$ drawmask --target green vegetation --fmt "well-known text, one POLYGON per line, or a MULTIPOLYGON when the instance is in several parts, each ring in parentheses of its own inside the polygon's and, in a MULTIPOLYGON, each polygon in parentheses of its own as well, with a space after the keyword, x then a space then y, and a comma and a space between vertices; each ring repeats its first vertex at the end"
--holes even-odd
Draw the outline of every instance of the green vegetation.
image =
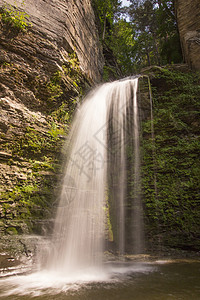
MULTIPOLYGON (((171 66, 181 62, 182 58, 174 10, 174 1, 168 0, 130 0, 130 7, 124 8, 119 0, 93 0, 93 4, 98 21, 98 28, 105 58, 104 77, 106 81, 139 72, 145 67, 155 65, 172 65, 164 68, 157 67, 149 69, 145 74, 150 75, 153 95, 153 122, 149 117, 142 125, 142 182, 145 212, 146 235, 150 244, 163 244, 181 248, 200 249, 199 240, 200 212, 199 208, 200 174, 199 150, 200 146, 199 134, 200 88, 200 76, 185 69, 182 73, 171 66), (155 137, 152 137, 152 124, 155 132, 155 137)), ((4 139, 3 149, 14 157, 8 159, 8 166, 13 166, 13 170, 8 178, 9 188, 1 196, 1 205, 0 212, 5 232, 12 234, 39 230, 35 227, 36 221, 51 216, 52 203, 55 199, 53 189, 61 166, 60 151, 63 144, 63 137, 69 128, 75 108, 87 85, 86 76, 82 73, 75 50, 65 55, 65 59, 62 66, 53 68, 49 71, 41 72, 38 58, 33 56, 29 57, 30 61, 29 70, 25 70, 8 57, 6 62, 6 53, 3 49, 5 61, 1 60, 1 71, 5 78, 12 78, 11 84, 21 91, 24 89, 30 91, 31 95, 21 93, 21 102, 30 105, 29 109, 38 109, 42 114, 46 114, 44 127, 40 127, 41 123, 37 120, 28 122, 22 118, 22 130, 14 134, 15 126, 7 128, 1 135, 4 139), (13 135, 12 143, 6 138, 7 132, 13 135), (13 175, 15 166, 22 174, 13 175), (28 95, 33 99, 33 103, 26 99, 28 95)), ((2 26, 14 32, 26 32, 30 25, 29 15, 15 7, 5 4, 0 12, 0 21, 2 26)), ((105 207, 107 218, 107 231, 108 239, 113 240, 112 216, 109 212, 109 207, 105 207)), ((133 174, 131 168, 128 172, 129 181, 127 188, 132 198, 133 174)), ((132 155, 128 158, 131 166, 132 155)), ((132 153, 132 149, 126 149, 132 153)))
POLYGON ((199 100, 200 88, 199 82, 200 78, 198 74, 181 72, 168 68, 154 68, 154 77, 151 81, 152 83, 154 106, 154 116, 153 123, 155 134, 155 140, 152 142, 151 133, 151 121, 149 120, 143 123, 143 141, 142 145, 143 157, 143 166, 142 170, 143 186, 146 216, 147 232, 147 236, 157 242, 160 238, 166 245, 185 247, 196 249, 200 247, 197 237, 199 231, 200 209, 199 211, 200 169, 200 162, 199 151, 200 147, 199 130, 199 120, 200 102, 199 100), (196 244, 193 243, 196 237, 196 244))
POLYGON ((61 87, 62 75, 61 71, 57 71, 53 74, 52 78, 49 81, 46 86, 48 94, 49 94, 48 101, 52 102, 57 100, 63 93, 63 91, 61 87))
POLYGON ((64 131, 58 128, 58 124, 52 123, 49 132, 45 133, 45 136, 33 128, 27 127, 24 135, 21 140, 13 141, 12 150, 13 150, 12 157, 8 162, 8 166, 15 167, 16 166, 18 170, 14 177, 14 184, 12 188, 8 185, 8 190, 2 192, 0 200, 1 206, 0 212, 1 220, 1 226, 5 233, 13 234, 18 233, 29 233, 30 231, 41 233, 41 227, 38 227, 37 221, 42 220, 51 216, 53 203, 55 199, 54 187, 60 170, 60 166, 58 153, 60 150, 62 142, 58 136, 64 131))
POLYGON ((73 54, 71 54, 69 59, 62 67, 62 71, 56 71, 47 82, 45 86, 42 87, 46 89, 46 100, 50 105, 55 103, 59 101, 64 92, 65 88, 69 88, 70 87, 76 93, 80 96, 82 93, 82 73, 80 69, 78 60, 74 52, 73 54))
MULTIPOLYGON (((13 124, 9 126, 10 133, 12 138, 6 140, 6 134, 2 132, 3 144, 3 151, 10 153, 10 155, 7 159, 4 184, 3 188, 4 192, 1 193, 0 204, 1 229, 5 233, 9 234, 26 233, 32 232, 37 233, 41 233, 42 229, 41 223, 47 219, 52 217, 54 203, 57 196, 56 190, 59 186, 58 178, 61 171, 61 150, 70 122, 78 101, 82 95, 82 90, 87 84, 87 80, 81 71, 75 51, 66 55, 64 64, 59 70, 46 74, 37 71, 37 69, 32 73, 30 67, 30 73, 25 73, 18 64, 5 62, 1 64, 1 70, 5 78, 12 75, 13 85, 17 87, 21 91, 23 88, 31 92, 35 97, 35 103, 30 103, 31 109, 42 112, 42 124, 40 121, 40 114, 31 114, 30 118, 26 118, 26 110, 24 111, 25 117, 20 119, 20 126, 13 124), (6 175, 7 169, 10 175, 6 175), (7 186, 5 182, 9 182, 7 186)), ((22 97, 21 101, 27 103, 22 92, 22 97)))
POLYGON ((104 78, 117 78, 123 75, 128 75, 139 71, 146 66, 172 64, 182 62, 182 56, 176 21, 174 7, 174 1, 168 0, 130 0, 130 7, 121 7, 121 2, 117 0, 99 1, 93 0, 94 8, 99 21, 99 31, 104 51, 106 65, 104 78))
MULTIPOLYGON (((130 7, 122 7, 121 2, 117 0, 101 1, 93 0, 94 8, 99 21, 99 30, 105 59, 104 74, 104 80, 114 79, 140 72, 144 73, 144 68, 148 66, 146 73, 151 79, 153 98, 153 113, 154 117, 153 124, 149 117, 142 125, 143 135, 142 149, 143 159, 142 174, 145 211, 146 234, 151 245, 162 244, 183 248, 200 249, 198 238, 200 213, 199 209, 200 171, 199 151, 200 147, 199 132, 199 108, 200 80, 199 75, 186 70, 178 71, 174 65, 182 62, 182 56, 175 13, 174 1, 168 0, 129 0, 130 7), (154 65, 160 66, 169 65, 164 68, 152 67, 154 65), (155 131, 155 137, 151 135, 153 126, 155 131)), ((128 184, 132 184, 131 176, 128 184)))
POLYGON ((31 24, 28 20, 29 16, 26 12, 18 10, 17 6, 16 8, 9 4, 5 4, 2 8, 0 12, 0 16, 3 23, 16 29, 23 32, 27 31, 27 30, 31 25, 31 24))
POLYGON ((2 193, 1 198, 3 201, 1 208, 0 214, 3 221, 6 233, 13 234, 24 233, 28 233, 33 230, 36 231, 34 227, 37 219, 41 220, 42 218, 47 217, 50 213, 52 202, 51 190, 48 186, 47 182, 38 181, 38 177, 35 181, 30 176, 27 178, 27 182, 21 185, 19 184, 15 186, 11 192, 2 193), (48 195, 48 200, 46 199, 48 195))
POLYGON ((68 126, 72 118, 73 114, 78 102, 83 94, 83 89, 87 86, 87 82, 80 68, 79 62, 75 51, 71 52, 73 53, 69 53, 64 64, 62 65, 62 69, 55 72, 45 83, 39 78, 35 79, 37 87, 37 94, 39 99, 40 97, 42 101, 47 103, 49 108, 49 112, 54 121, 68 126))

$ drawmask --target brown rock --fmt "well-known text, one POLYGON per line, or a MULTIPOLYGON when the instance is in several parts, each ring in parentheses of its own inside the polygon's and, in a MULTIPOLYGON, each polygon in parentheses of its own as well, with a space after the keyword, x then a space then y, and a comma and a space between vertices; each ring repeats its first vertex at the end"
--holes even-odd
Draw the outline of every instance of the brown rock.
POLYGON ((74 109, 76 99, 84 88, 100 81, 103 67, 103 57, 95 24, 95 19, 90 0, 83 1, 79 0, 66 1, 58 0, 28 0, 24 1, 18 0, 0 0, 0 8, 5 4, 11 4, 18 10, 27 12, 29 16, 28 21, 32 24, 26 32, 14 30, 12 26, 0 21, 0 142, 1 146, 0 159, 0 178, 3 203, 7 203, 0 226, 5 231, 6 226, 10 226, 9 222, 12 218, 12 226, 16 226, 20 233, 30 229, 37 213, 38 222, 50 208, 50 202, 56 200, 54 189, 57 182, 57 177, 60 173, 54 171, 60 158, 59 153, 63 143, 64 129, 68 124, 63 125, 57 117, 57 113, 63 115, 74 109), (40 196, 34 193, 39 190, 45 195, 39 200, 40 196), (10 201, 18 203, 16 207, 10 205, 10 201), (72 59, 76 62, 75 66, 71 63, 72 59), (28 225, 23 230, 27 219, 28 225), (28 207, 24 203, 29 203, 30 211, 28 207), (29 189, 25 189, 26 185, 29 189))
MULTIPOLYGON (((86 75, 94 82, 100 81, 103 67, 103 57, 101 48, 95 23, 95 16, 91 5, 91 1, 74 0, 70 1, 55 1, 49 0, 45 1, 41 0, 34 1, 30 0, 23 2, 19 0, 0 0, 0 6, 2 6, 5 2, 25 11, 30 16, 29 20, 32 24, 32 31, 34 36, 31 37, 31 40, 27 39, 23 39, 20 44, 17 40, 12 46, 13 52, 19 54, 22 58, 26 58, 27 54, 46 61, 49 68, 56 70, 66 61, 69 53, 75 50, 79 60, 81 68, 86 75), (37 42, 35 39, 37 35, 37 42)), ((9 57, 5 54, 7 59, 3 61, 9 61, 9 57)))
POLYGON ((177 20, 180 37, 182 48, 184 58, 186 63, 194 70, 200 70, 200 4, 199 0, 176 0, 175 2, 176 6, 176 10, 177 20))

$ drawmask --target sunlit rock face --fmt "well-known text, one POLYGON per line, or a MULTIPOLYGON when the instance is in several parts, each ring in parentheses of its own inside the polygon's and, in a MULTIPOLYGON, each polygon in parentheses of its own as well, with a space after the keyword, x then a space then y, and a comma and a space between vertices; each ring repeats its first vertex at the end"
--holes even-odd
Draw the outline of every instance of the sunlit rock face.
POLYGON ((1 146, 0 157, 1 206, 0 215, 1 219, 0 226, 4 232, 15 233, 27 232, 31 230, 41 232, 42 224, 36 225, 34 220, 38 219, 37 223, 45 219, 52 208, 51 201, 55 201, 55 196, 53 192, 57 175, 59 171, 54 168, 59 158, 61 148, 69 121, 68 114, 74 110, 78 98, 88 87, 100 81, 103 68, 103 57, 95 24, 95 19, 90 0, 79 1, 71 0, 28 0, 24 1, 18 0, 0 0, 0 142, 1 146), (19 11, 23 21, 24 13, 29 14, 26 20, 29 28, 25 31, 15 27, 13 23, 5 22, 2 18, 3 7, 10 11, 19 11))
POLYGON ((194 70, 200 70, 200 4, 199 0, 176 0, 176 11, 178 26, 181 42, 184 58, 187 64, 194 70))
MULTIPOLYGON (((24 1, 20 0, 5 0, 7 1, 0 0, 0 7, 4 3, 10 4, 26 12, 30 17, 29 19, 33 26, 32 30, 37 38, 47 39, 49 43, 49 48, 44 46, 44 51, 42 51, 41 42, 38 46, 42 53, 35 52, 36 56, 41 55, 52 61, 52 64, 57 64, 60 66, 65 60, 65 54, 69 52, 75 51, 77 55, 82 69, 93 82, 99 81, 101 79, 101 75, 103 64, 103 56, 101 50, 96 27, 94 14, 90 0, 83 1, 67 0, 64 1, 60 0, 57 1, 53 0, 35 0, 37 1, 28 0, 24 1), (52 55, 50 50, 54 46, 54 52, 52 55)), ((30 46, 31 53, 37 49, 37 41, 35 47, 30 46)))

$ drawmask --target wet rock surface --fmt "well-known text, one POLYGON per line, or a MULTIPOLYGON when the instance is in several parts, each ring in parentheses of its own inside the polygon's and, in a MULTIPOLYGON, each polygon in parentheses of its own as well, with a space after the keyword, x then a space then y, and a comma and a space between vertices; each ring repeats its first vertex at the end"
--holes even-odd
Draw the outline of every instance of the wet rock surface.
POLYGON ((0 277, 5 277, 13 275, 23 274, 28 272, 34 268, 36 258, 37 246, 41 238, 38 236, 21 235, 17 236, 11 236, 7 235, 0 238, 0 277))

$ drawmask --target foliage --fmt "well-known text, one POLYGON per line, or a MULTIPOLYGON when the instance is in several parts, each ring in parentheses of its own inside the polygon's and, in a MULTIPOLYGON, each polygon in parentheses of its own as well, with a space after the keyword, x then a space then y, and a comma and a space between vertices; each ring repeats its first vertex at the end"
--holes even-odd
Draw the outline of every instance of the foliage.
POLYGON ((117 57, 117 61, 121 68, 123 74, 129 74, 134 73, 132 72, 136 70, 133 57, 135 56, 136 58, 137 54, 135 39, 135 33, 134 26, 133 24, 122 19, 120 19, 114 24, 113 29, 113 36, 112 47, 114 55, 117 57))
POLYGON ((173 1, 165 0, 144 0, 139 2, 134 0, 130 0, 131 4, 128 11, 131 22, 134 24, 135 28, 136 36, 135 41, 137 45, 138 56, 136 59, 142 67, 148 65, 159 65, 169 63, 177 63, 182 61, 182 57, 175 16, 174 9, 173 1))
POLYGON ((28 21, 26 20, 30 17, 26 12, 20 11, 19 12, 18 8, 14 8, 13 6, 9 4, 5 4, 2 8, 0 15, 1 15, 2 22, 11 26, 20 31, 24 31, 23 32, 27 31, 28 27, 32 26, 30 25, 32 24, 28 21))
POLYGON ((64 135, 65 133, 64 128, 62 128, 57 124, 54 122, 52 122, 50 131, 48 132, 52 138, 56 140, 56 141, 58 140, 60 135, 64 135))
POLYGON ((15 155, 24 157, 29 158, 33 155, 35 156, 33 157, 39 158, 46 154, 48 154, 52 152, 56 153, 56 149, 58 149, 61 144, 60 136, 64 135, 65 132, 64 127, 59 126, 59 125, 54 122, 52 122, 51 126, 48 132, 42 133, 31 127, 27 127, 25 131, 23 136, 19 139, 15 141, 13 141, 12 154, 15 155))
POLYGON ((145 200, 147 224, 148 224, 147 235, 155 235, 154 239, 161 237, 166 239, 165 244, 171 243, 171 245, 183 247, 188 244, 191 238, 195 238, 198 234, 200 213, 199 209, 200 171, 200 162, 199 155, 200 141, 198 127, 199 129, 199 112, 200 106, 199 95, 200 89, 199 80, 199 76, 191 73, 187 73, 179 72, 169 68, 160 68, 152 81, 154 104, 154 117, 153 121, 155 137, 153 142, 151 138, 151 121, 149 120, 143 123, 143 141, 142 145, 143 153, 143 165, 142 169, 143 177, 143 189, 145 200))
POLYGON ((67 126, 69 124, 74 110, 75 104, 78 101, 75 99, 70 98, 72 105, 70 102, 71 111, 69 108, 67 104, 66 103, 62 103, 57 110, 53 111, 51 114, 51 115, 55 121, 56 119, 56 121, 66 125, 67 126))
POLYGON ((61 84, 62 76, 60 71, 56 71, 53 75, 49 82, 47 84, 47 90, 49 94, 48 100, 53 102, 54 101, 62 95, 63 93, 61 86, 61 84))
POLYGON ((69 53, 69 58, 68 60, 62 67, 64 75, 65 78, 65 75, 70 82, 70 83, 77 92, 81 94, 82 93, 81 84, 80 86, 81 81, 81 77, 82 73, 80 68, 79 61, 77 57, 76 52, 75 51, 70 54, 69 53))
POLYGON ((105 62, 106 66, 104 75, 105 79, 109 76, 117 78, 123 74, 128 75, 132 73, 140 71, 144 67, 152 65, 157 65, 172 64, 182 62, 182 57, 180 44, 175 15, 173 1, 167 0, 130 0, 130 7, 121 7, 120 2, 116 0, 102 1, 93 0, 96 13, 99 20, 99 29, 102 43, 104 50, 105 62), (113 75, 113 70, 109 70, 113 67, 121 71, 113 75), (115 57, 117 59, 111 59, 111 56, 115 57))
MULTIPOLYGON (((24 232, 28 233, 32 230, 36 223, 41 227, 41 221, 50 217, 50 210, 52 210, 52 204, 56 197, 54 191, 57 187, 57 178, 60 174, 61 156, 60 150, 64 142, 66 133, 73 114, 79 100, 82 95, 84 89, 89 85, 86 76, 80 67, 79 61, 75 51, 69 53, 63 52, 63 66, 56 65, 51 68, 41 68, 41 58, 30 56, 28 59, 28 65, 23 68, 18 61, 10 61, 9 48, 3 52, 6 61, 1 61, 1 70, 4 74, 4 80, 12 81, 10 88, 15 87, 18 94, 17 96, 25 107, 19 114, 17 108, 13 110, 13 123, 8 125, 9 137, 6 138, 6 133, 2 133, 3 143, 3 149, 10 154, 6 159, 5 177, 3 181, 3 187, 5 191, 1 193, 0 207, 1 221, 2 229, 11 234, 24 232), (28 74, 26 68, 29 64, 28 74), (42 112, 36 114, 34 111, 42 112), (19 118, 19 122, 15 121, 19 118)), ((8 29, 8 40, 15 35, 9 33, 20 33, 21 29, 14 30, 12 23, 6 23, 10 26, 3 26, 3 29, 8 29)), ((22 33, 16 38, 20 40, 23 39, 22 33)), ((0 20, 1 24, 3 23, 2 17, 0 20)), ((22 16, 27 16, 23 12, 22 16)), ((36 230, 41 232, 41 228, 36 230)))
POLYGON ((110 0, 106 1, 100 0, 94 0, 92 1, 94 9, 94 10, 96 14, 96 18, 98 21, 98 25, 100 40, 102 44, 103 48, 103 52, 105 60, 104 76, 104 80, 113 79, 118 78, 121 73, 119 67, 115 58, 115 54, 113 50, 112 44, 114 40, 113 32, 114 28, 114 25, 117 20, 117 15, 118 17, 121 2, 118 0, 110 0))
MULTIPOLYGON (((40 157, 37 156, 27 159, 28 155, 24 155, 22 165, 18 161, 17 165, 21 171, 25 176, 21 178, 20 174, 16 174, 17 176, 14 186, 6 191, 1 193, 1 198, 0 216, 2 221, 1 224, 6 233, 12 234, 23 233, 29 233, 33 230, 35 232, 41 233, 41 226, 37 226, 37 219, 41 220, 49 217, 52 212, 53 201, 55 201, 55 195, 52 187, 55 188, 56 176, 60 167, 56 158, 52 156, 52 152, 48 152, 46 156, 41 153, 40 157), (27 169, 23 170, 25 165, 27 169)), ((9 164, 12 166, 16 164, 16 160, 10 160, 9 164)))
POLYGON ((91 1, 93 2, 94 9, 97 15, 99 22, 99 29, 101 40, 107 42, 107 40, 111 39, 112 31, 112 29, 114 22, 116 14, 119 12, 120 2, 119 0, 110 0, 106 1, 102 0, 95 0, 91 1))
POLYGON ((27 233, 34 227, 32 220, 40 219, 47 215, 51 205, 51 201, 47 201, 44 193, 46 182, 40 183, 29 178, 27 183, 25 183, 22 185, 16 185, 13 190, 8 192, 2 193, 1 198, 3 199, 3 203, 0 211, 0 215, 3 220, 4 218, 6 233, 10 234, 27 233), (40 189, 44 191, 41 193, 40 189))

